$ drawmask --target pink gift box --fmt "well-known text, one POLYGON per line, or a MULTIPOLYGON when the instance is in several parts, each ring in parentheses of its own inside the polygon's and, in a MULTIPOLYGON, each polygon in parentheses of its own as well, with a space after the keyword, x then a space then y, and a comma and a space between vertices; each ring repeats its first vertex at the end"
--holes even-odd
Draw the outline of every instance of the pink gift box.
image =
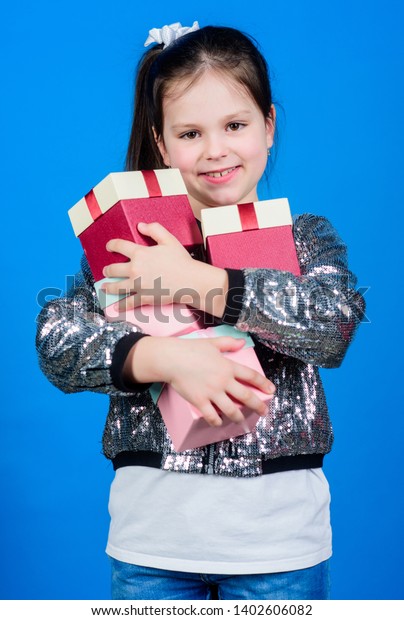
POLYGON ((108 264, 128 261, 127 257, 117 253, 108 252, 105 247, 108 241, 113 238, 125 239, 144 245, 155 245, 151 238, 140 234, 137 229, 137 224, 141 221, 147 223, 158 222, 177 238, 186 249, 190 250, 202 244, 202 238, 187 197, 187 191, 179 170, 175 169, 154 170, 126 172, 110 174, 69 210, 69 216, 75 233, 79 238, 96 281, 103 279, 103 268, 108 264))
POLYGON ((109 322, 125 321, 136 325, 149 335, 163 337, 183 335, 203 328, 203 321, 197 311, 190 308, 184 304, 167 304, 160 306, 154 306, 146 305, 133 309, 119 312, 113 305, 108 306, 104 309, 104 313, 109 322))
POLYGON ((121 300, 125 299, 126 294, 108 294, 102 289, 103 284, 123 280, 120 278, 105 278, 95 283, 95 289, 101 307, 104 311, 105 315, 110 322, 126 321, 138 326, 146 333, 153 336, 180 336, 203 328, 204 324, 202 315, 198 310, 181 303, 157 305, 145 305, 132 309, 127 309, 119 311, 115 304, 121 300))
POLYGON ((297 257, 292 230, 292 220, 288 200, 286 198, 207 209, 201 211, 202 230, 207 253, 208 262, 217 267, 238 269, 249 268, 268 268, 288 271, 296 275, 300 275, 300 268, 297 257))
MULTIPOLYGON (((253 430, 260 417, 257 413, 245 406, 239 406, 245 418, 244 424, 237 424, 233 422, 225 415, 220 414, 224 423, 219 427, 214 427, 209 425, 198 410, 176 392, 171 386, 166 384, 163 388, 157 401, 158 406, 176 451, 188 450, 242 435, 253 430)), ((217 337, 223 335, 229 335, 233 337, 240 337, 246 340, 246 347, 236 352, 227 352, 222 355, 251 368, 264 375, 263 370, 255 353, 252 340, 248 335, 237 331, 233 328, 228 326, 219 326, 192 333, 192 337, 217 337)), ((249 385, 254 393, 265 403, 270 403, 272 396, 249 385)))
POLYGON ((193 311, 184 304, 166 304, 158 307, 145 305, 135 309, 119 312, 112 305, 104 309, 104 313, 109 322, 125 321, 136 325, 149 335, 162 337, 175 336, 180 336, 203 328, 203 323, 197 313, 193 311))

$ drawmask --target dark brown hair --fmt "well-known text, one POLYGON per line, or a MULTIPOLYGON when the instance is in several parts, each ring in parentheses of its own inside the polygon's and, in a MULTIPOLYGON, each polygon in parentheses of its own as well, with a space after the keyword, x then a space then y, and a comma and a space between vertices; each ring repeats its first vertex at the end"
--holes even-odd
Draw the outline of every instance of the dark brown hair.
POLYGON ((170 87, 183 80, 187 81, 189 85, 196 81, 208 68, 220 72, 236 81, 244 87, 260 109, 265 118, 271 116, 272 95, 267 64, 252 38, 233 28, 208 26, 185 35, 163 49, 163 44, 155 45, 142 56, 137 68, 134 115, 126 160, 126 170, 157 169, 166 167, 156 144, 153 129, 160 138, 163 131, 163 101, 170 87))

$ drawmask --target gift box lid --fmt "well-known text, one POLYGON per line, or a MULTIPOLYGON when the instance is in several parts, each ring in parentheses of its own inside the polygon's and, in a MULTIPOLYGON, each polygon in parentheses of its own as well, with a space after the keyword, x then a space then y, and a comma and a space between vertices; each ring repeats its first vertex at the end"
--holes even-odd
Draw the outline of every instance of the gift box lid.
POLYGON ((110 173, 68 211, 71 223, 76 236, 78 236, 93 223, 95 219, 107 211, 121 200, 164 196, 187 195, 187 190, 179 169, 161 169, 159 170, 134 171, 110 173))
POLYGON ((201 219, 202 231, 205 247, 206 245, 206 240, 209 236, 218 235, 257 229, 284 226, 291 226, 293 222, 290 210, 289 203, 287 198, 281 198, 250 203, 231 205, 220 207, 201 209, 201 219))

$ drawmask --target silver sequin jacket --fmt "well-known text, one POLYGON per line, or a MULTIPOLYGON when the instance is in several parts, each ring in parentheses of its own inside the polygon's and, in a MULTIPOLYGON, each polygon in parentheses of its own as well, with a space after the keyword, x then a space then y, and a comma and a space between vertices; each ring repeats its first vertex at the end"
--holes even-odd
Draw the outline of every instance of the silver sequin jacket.
POLYGON ((265 464, 283 462, 285 469, 293 469, 294 457, 327 454, 331 449, 333 434, 318 367, 330 368, 339 366, 363 316, 364 304, 362 296, 355 290, 356 278, 348 269, 346 247, 328 220, 322 217, 306 214, 294 218, 293 232, 302 275, 297 277, 287 272, 268 269, 246 269, 241 272, 243 280, 237 310, 226 308, 224 319, 241 331, 250 333, 255 342, 255 349, 265 373, 276 386, 276 394, 266 416, 260 419, 254 431, 240 437, 180 453, 175 452, 159 412, 145 386, 135 384, 126 390, 116 385, 110 372, 116 347, 129 334, 140 331, 136 326, 123 322, 111 324, 106 321, 94 291, 94 281, 85 258, 71 288, 65 297, 48 302, 38 317, 37 348, 41 368, 51 382, 66 393, 87 390, 106 393, 111 399, 103 437, 103 453, 116 464, 122 455, 146 456, 147 461, 165 470, 233 476, 256 476, 265 473, 265 464))

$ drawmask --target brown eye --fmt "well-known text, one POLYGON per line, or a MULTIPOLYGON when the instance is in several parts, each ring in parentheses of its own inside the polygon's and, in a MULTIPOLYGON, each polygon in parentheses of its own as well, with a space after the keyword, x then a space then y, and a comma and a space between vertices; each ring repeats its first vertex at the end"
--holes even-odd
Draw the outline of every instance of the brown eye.
POLYGON ((233 122, 228 125, 228 129, 232 132, 236 132, 237 131, 245 125, 239 122, 233 122))
POLYGON ((192 140, 196 138, 198 134, 199 133, 195 131, 191 131, 179 136, 182 138, 192 140))

